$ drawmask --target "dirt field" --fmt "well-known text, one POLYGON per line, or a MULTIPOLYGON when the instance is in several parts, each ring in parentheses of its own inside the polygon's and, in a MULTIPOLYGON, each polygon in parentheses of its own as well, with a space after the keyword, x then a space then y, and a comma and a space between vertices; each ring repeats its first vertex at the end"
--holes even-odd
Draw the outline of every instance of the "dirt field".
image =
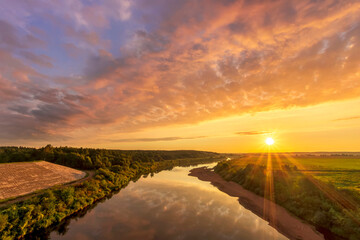
POLYGON ((55 164, 43 161, 37 162, 12 163, 6 164, 0 164, 0 200, 6 199, 23 195, 28 194, 34 191, 47 188, 56 185, 74 181, 85 177, 86 173, 78 170, 55 164))

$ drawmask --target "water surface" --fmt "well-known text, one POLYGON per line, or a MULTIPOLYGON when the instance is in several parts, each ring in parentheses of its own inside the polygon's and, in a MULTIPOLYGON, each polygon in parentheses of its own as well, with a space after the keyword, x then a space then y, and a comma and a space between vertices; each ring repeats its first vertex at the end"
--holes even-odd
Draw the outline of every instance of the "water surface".
MULTIPOLYGON (((209 183, 201 181, 194 177, 188 176, 189 171, 195 167, 177 167, 170 171, 163 171, 152 177, 141 178, 135 183, 131 183, 110 199, 100 203, 94 208, 87 212, 83 218, 71 219, 66 231, 62 230, 61 234, 54 230, 50 235, 51 239, 103 240, 110 239, 204 239, 217 239, 266 240, 270 239, 281 240, 288 239, 267 224, 268 223, 241 206, 235 197, 231 197, 220 191, 209 183)), ((204 164, 198 166, 212 166, 216 164, 204 164)))

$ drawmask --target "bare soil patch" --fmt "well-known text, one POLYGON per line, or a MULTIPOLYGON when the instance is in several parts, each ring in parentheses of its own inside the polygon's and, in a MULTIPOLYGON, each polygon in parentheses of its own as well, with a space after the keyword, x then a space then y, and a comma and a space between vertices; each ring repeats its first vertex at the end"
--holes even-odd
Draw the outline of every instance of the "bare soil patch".
POLYGON ((37 162, 28 162, 14 163, 0 164, 0 200, 17 197, 28 194, 35 191, 74 181, 84 178, 86 176, 85 172, 59 165, 43 161, 37 162))

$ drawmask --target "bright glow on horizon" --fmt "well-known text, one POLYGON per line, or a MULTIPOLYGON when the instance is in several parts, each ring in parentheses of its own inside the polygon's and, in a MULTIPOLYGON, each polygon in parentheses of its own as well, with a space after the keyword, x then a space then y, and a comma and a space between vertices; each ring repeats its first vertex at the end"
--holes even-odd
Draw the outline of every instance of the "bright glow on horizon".
POLYGON ((268 137, 265 142, 266 142, 267 146, 268 144, 269 146, 274 144, 275 142, 273 138, 269 137, 268 137))

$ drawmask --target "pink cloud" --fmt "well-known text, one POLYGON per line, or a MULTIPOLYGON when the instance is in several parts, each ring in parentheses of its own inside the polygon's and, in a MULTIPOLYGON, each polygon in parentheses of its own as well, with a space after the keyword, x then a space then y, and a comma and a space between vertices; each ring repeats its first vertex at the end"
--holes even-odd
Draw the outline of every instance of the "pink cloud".
MULTIPOLYGON (((268 4, 253 4, 242 6, 237 2, 225 6, 218 2, 207 2, 207 6, 188 2, 176 10, 175 14, 169 14, 159 29, 152 33, 141 32, 141 40, 131 40, 133 52, 127 51, 128 57, 107 62, 105 67, 91 72, 89 76, 96 76, 93 83, 83 86, 81 90, 84 94, 88 91, 97 96, 103 96, 100 101, 113 103, 106 108, 112 114, 107 114, 109 118, 121 119, 118 124, 133 128, 174 123, 195 122, 219 117, 266 110, 316 104, 323 102, 356 97, 359 93, 359 82, 353 77, 360 59, 354 50, 346 52, 345 47, 349 38, 358 38, 359 26, 350 30, 344 40, 339 39, 338 32, 347 31, 358 17, 359 8, 358 4, 343 5, 339 3, 337 7, 331 8, 326 15, 320 12, 320 18, 311 13, 322 7, 329 9, 329 2, 323 2, 319 5, 312 3, 290 4, 286 1, 277 1, 273 14, 267 14, 268 4), (322 55, 317 54, 324 39, 329 40, 329 46, 322 55), (340 59, 339 55, 347 55, 345 62, 340 59), (101 89, 91 86, 104 86, 101 89)), ((91 70, 96 65, 90 65, 91 70)))
MULTIPOLYGON (((6 60, 6 66, 0 69, 8 84, 0 88, 4 92, 15 91, 5 96, 19 96, 11 106, 3 104, 1 110, 11 118, 15 118, 14 113, 23 114, 26 121, 36 125, 35 120, 39 121, 42 133, 66 133, 88 126, 106 126, 120 132, 133 131, 149 127, 176 124, 192 123, 247 113, 307 106, 327 102, 354 98, 360 95, 359 69, 360 51, 360 4, 356 1, 339 2, 329 1, 301 1, 291 2, 283 0, 269 2, 265 1, 159 1, 152 5, 145 1, 124 2, 124 6, 114 1, 101 5, 85 5, 79 1, 65 1, 63 6, 56 2, 46 4, 41 9, 51 9, 66 36, 64 45, 69 55, 76 56, 85 52, 91 54, 82 75, 55 78, 43 85, 45 76, 34 70, 12 55, 6 60), (120 49, 120 53, 108 52, 116 39, 106 40, 103 33, 113 20, 124 21, 129 20, 134 6, 138 8, 139 21, 150 21, 153 15, 155 23, 149 27, 134 31, 120 49), (24 99, 33 99, 29 107, 24 99), (58 19, 64 19, 65 24, 58 19)), ((5 24, 3 27, 9 35, 3 38, 6 50, 0 51, 4 56, 14 49, 22 49, 22 42, 14 29, 5 24)), ((48 63, 45 55, 24 53, 23 57, 44 66, 48 63)), ((15 23, 23 23, 26 13, 20 11, 15 23)), ((24 124, 18 119, 14 123, 24 124)), ((33 40, 32 45, 40 44, 33 40)))

